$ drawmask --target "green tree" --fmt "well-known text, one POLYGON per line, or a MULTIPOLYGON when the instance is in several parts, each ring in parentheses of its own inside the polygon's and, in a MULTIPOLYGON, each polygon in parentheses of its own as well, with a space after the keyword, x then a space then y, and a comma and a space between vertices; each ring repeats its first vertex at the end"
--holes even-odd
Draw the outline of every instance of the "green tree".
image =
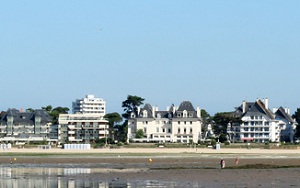
POLYGON ((144 133, 142 129, 138 129, 136 132, 135 138, 143 138, 144 137, 144 133))
POLYGON ((69 108, 65 107, 60 107, 60 106, 53 109, 51 105, 47 105, 49 106, 43 107, 41 108, 43 109, 48 112, 48 113, 52 119, 52 124, 58 124, 59 113, 60 114, 68 114, 69 108))
POLYGON ((61 106, 57 107, 51 110, 51 112, 49 113, 52 118, 53 124, 58 124, 59 113, 60 114, 68 114, 69 108, 65 107, 59 107, 61 106))
POLYGON ((123 119, 122 118, 119 113, 115 112, 111 113, 109 113, 104 116, 105 119, 108 120, 109 128, 109 135, 110 133, 109 137, 112 137, 113 141, 114 139, 114 126, 118 123, 122 122, 123 119))
POLYGON ((121 141, 122 142, 126 142, 128 129, 127 121, 128 123, 127 119, 124 123, 123 121, 123 124, 119 124, 115 125, 115 129, 117 130, 115 133, 115 140, 121 141))
POLYGON ((295 137, 298 138, 300 137, 300 108, 297 108, 297 109, 293 115, 292 116, 296 121, 297 122, 295 134, 295 137))
POLYGON ((123 124, 118 126, 118 132, 117 137, 124 142, 127 140, 128 124, 128 118, 129 118, 131 113, 133 112, 137 114, 138 108, 139 106, 143 104, 143 102, 145 99, 138 96, 128 95, 126 100, 122 102, 122 105, 124 112, 122 115, 122 117, 126 119, 123 124))
POLYGON ((208 114, 206 110, 202 109, 201 111, 202 127, 202 131, 204 134, 207 130, 207 127, 210 123, 211 125, 212 119, 212 117, 208 114))
POLYGON ((214 133, 220 137, 222 134, 222 138, 225 136, 223 135, 227 135, 227 129, 228 125, 239 124, 243 123, 242 122, 241 117, 234 116, 233 112, 218 112, 220 113, 216 113, 213 117, 214 125, 213 124, 214 133))
POLYGON ((42 107, 42 109, 49 113, 52 111, 52 107, 53 106, 49 105, 45 107, 42 107))
POLYGON ((122 102, 122 106, 124 109, 124 113, 121 115, 126 119, 127 119, 131 116, 130 115, 132 112, 137 113, 138 109, 139 106, 143 104, 143 102, 145 99, 138 96, 136 96, 128 95, 126 100, 122 102))
POLYGON ((31 112, 31 113, 35 111, 33 108, 28 108, 27 107, 26 112, 31 112))

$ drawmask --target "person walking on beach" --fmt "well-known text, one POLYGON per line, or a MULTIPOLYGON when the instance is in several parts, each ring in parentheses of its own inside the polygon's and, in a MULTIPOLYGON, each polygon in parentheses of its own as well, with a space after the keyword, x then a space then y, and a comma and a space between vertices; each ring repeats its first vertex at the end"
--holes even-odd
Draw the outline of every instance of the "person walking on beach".
POLYGON ((236 157, 235 162, 236 165, 238 165, 239 159, 240 158, 236 157))
POLYGON ((221 169, 225 168, 225 160, 222 158, 220 162, 221 169))

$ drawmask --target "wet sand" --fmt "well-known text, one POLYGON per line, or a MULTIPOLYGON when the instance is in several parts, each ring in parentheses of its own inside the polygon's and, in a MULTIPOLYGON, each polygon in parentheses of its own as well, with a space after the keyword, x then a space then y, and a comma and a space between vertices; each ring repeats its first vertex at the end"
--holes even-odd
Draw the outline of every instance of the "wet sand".
MULTIPOLYGON (((0 156, 0 161, 2 165, 15 167, 28 165, 34 167, 91 168, 91 173, 87 176, 89 178, 124 181, 145 180, 178 182, 178 187, 298 187, 300 184, 300 150, 240 149, 222 149, 218 150, 208 149, 197 149, 193 148, 181 149, 151 148, 137 148, 133 149, 104 149, 74 150, 52 149, 47 150, 33 149, 13 149, 0 152, 5 155, 0 156), (247 165, 257 165, 257 169, 229 169, 236 167, 242 167, 247 165), (219 163, 221 158, 224 158, 226 162, 226 169, 220 169, 219 163), (282 168, 274 168, 260 169, 261 165, 269 165, 281 167, 282 168), (236 157, 238 157, 238 164, 236 164, 236 157)), ((78 177, 83 178, 81 175, 73 175, 78 177)))

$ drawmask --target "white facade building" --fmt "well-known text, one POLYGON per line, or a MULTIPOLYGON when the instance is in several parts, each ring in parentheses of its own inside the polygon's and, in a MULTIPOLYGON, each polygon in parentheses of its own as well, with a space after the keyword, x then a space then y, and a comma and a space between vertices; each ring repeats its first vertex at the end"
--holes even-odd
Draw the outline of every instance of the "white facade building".
POLYGON ((128 121, 128 128, 127 143, 129 140, 143 142, 168 142, 191 143, 189 142, 197 143, 201 138, 201 117, 200 108, 194 109, 193 105, 188 101, 183 101, 178 108, 173 105, 165 111, 159 111, 157 107, 153 107, 149 104, 146 104, 143 108, 138 110, 137 114, 132 113, 128 121), (138 130, 142 130, 144 135, 143 138, 136 138, 136 133, 138 130))
POLYGON ((282 108, 276 109, 273 113, 269 108, 269 99, 264 99, 262 100, 257 100, 254 102, 249 102, 243 101, 242 105, 235 110, 234 115, 239 116, 243 122, 242 124, 238 124, 228 125, 227 132, 229 135, 231 141, 240 141, 249 142, 249 141, 262 143, 267 142, 274 142, 289 141, 293 142, 293 134, 295 127, 295 122, 287 112, 289 111, 282 108))
POLYGON ((72 103, 72 110, 74 114, 78 113, 85 114, 98 114, 102 116, 103 117, 106 113, 106 102, 101 98, 97 98, 93 95, 86 95, 86 97, 81 99, 75 99, 77 100, 72 103))
POLYGON ((103 117, 102 117, 97 114, 60 114, 59 117, 59 124, 58 128, 59 134, 58 132, 60 144, 61 143, 78 143, 76 142, 83 143, 90 143, 95 141, 96 139, 107 138, 109 132, 108 131, 108 121, 103 119, 103 117))

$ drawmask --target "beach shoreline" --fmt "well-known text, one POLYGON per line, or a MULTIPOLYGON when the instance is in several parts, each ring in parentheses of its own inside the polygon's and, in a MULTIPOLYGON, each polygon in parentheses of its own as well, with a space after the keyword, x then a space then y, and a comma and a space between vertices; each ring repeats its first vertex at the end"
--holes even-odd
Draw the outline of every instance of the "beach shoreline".
POLYGON ((181 187, 283 187, 296 186, 300 184, 300 150, 271 149, 219 149, 221 150, 208 149, 174 148, 132 148, 110 149, 106 148, 100 149, 79 150, 51 149, 13 149, 0 151, 0 167, 5 168, 12 168, 16 169, 20 168, 39 169, 83 169, 88 171, 88 174, 75 174, 67 175, 67 177, 73 179, 88 178, 94 181, 101 181, 110 182, 114 181, 125 182, 143 181, 174 182, 181 187), (230 167, 249 165, 259 165, 279 166, 282 168, 254 169, 230 169, 230 167), (220 160, 222 157, 226 162, 226 169, 220 169, 220 160), (238 163, 235 162, 238 156, 238 163))

